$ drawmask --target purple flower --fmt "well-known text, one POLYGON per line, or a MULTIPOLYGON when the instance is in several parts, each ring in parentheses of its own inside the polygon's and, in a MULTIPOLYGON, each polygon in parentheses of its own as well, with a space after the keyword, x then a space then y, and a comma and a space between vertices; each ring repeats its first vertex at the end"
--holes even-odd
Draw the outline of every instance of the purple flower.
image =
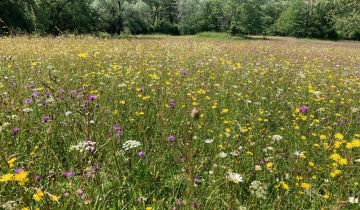
POLYGON ((64 195, 63 193, 64 197, 68 197, 70 194, 68 192, 64 192, 64 195))
POLYGON ((25 104, 29 104, 32 103, 32 99, 30 98, 26 98, 24 101, 25 104))
POLYGON ((309 109, 309 107, 303 106, 302 106, 299 108, 300 112, 300 113, 304 113, 308 111, 309 109))
POLYGON ((50 119, 49 115, 43 115, 42 117, 42 121, 45 123, 47 123, 50 119))
POLYGON ((195 176, 194 180, 195 184, 199 184, 201 181, 201 180, 200 176, 195 176))
POLYGON ((114 131, 115 130, 117 138, 118 137, 119 137, 123 135, 123 131, 122 127, 118 124, 115 124, 113 127, 114 131))
POLYGON ((71 171, 65 171, 61 173, 61 175, 67 178, 70 178, 74 176, 74 173, 71 171))
POLYGON ((189 75, 189 71, 186 69, 185 69, 181 71, 181 74, 184 76, 188 76, 189 75))
POLYGON ((18 174, 24 171, 24 168, 21 167, 21 168, 16 169, 15 172, 17 174, 18 174))
POLYGON ((35 91, 30 95, 34 98, 36 97, 40 94, 36 91, 35 91))
POLYGON ((140 158, 144 158, 145 156, 145 152, 144 151, 140 151, 139 153, 138 151, 138 155, 140 158))
POLYGON ((19 131, 20 133, 20 128, 13 128, 12 130, 12 134, 15 136, 19 131))
POLYGON ((98 99, 97 98, 97 96, 95 95, 91 95, 87 98, 91 101, 98 99))
POLYGON ((37 182, 40 182, 41 178, 38 174, 35 178, 36 183, 37 182))
POLYGON ((46 92, 44 96, 47 98, 49 98, 51 95, 51 93, 47 92, 47 94, 46 92))
POLYGON ((177 138, 173 135, 169 135, 167 139, 169 143, 170 142, 174 142, 176 139, 177 138))
POLYGON ((173 99, 171 99, 169 103, 169 107, 172 109, 176 108, 175 107, 175 103, 173 99))

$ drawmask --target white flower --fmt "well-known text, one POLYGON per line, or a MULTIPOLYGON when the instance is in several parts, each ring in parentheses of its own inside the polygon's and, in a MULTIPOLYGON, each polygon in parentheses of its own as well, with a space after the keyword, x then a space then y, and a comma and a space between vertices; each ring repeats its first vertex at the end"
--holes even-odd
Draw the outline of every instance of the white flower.
POLYGON ((301 158, 305 158, 306 157, 304 153, 306 152, 295 151, 294 154, 296 156, 301 158))
POLYGON ((25 108, 24 110, 23 108, 23 112, 28 113, 34 110, 30 108, 25 108))
POLYGON ((316 97, 320 97, 321 94, 323 94, 319 91, 315 91, 314 94, 316 97))
POLYGON ((225 158, 227 155, 227 153, 223 152, 221 152, 217 155, 221 158, 225 158))
POLYGON ((85 141, 84 144, 85 150, 91 152, 93 152, 95 150, 95 146, 96 142, 90 141, 85 141))
POLYGON ((353 204, 357 204, 359 201, 359 199, 355 197, 349 197, 349 203, 353 204))
POLYGON ((83 141, 81 142, 80 142, 76 145, 71 145, 70 147, 70 151, 77 150, 75 151, 83 152, 85 148, 85 142, 83 141))
POLYGON ((139 147, 141 144, 139 141, 131 140, 126 141, 123 145, 122 148, 126 151, 133 148, 139 147))
POLYGON ((360 109, 358 108, 351 108, 351 112, 354 113, 360 112, 359 111, 360 109))
POLYGON ((231 155, 235 157, 239 156, 239 152, 238 151, 234 151, 229 153, 231 154, 231 155))
POLYGON ((67 117, 73 114, 72 113, 71 111, 67 111, 65 114, 66 117, 67 115, 67 117))
POLYGON ((215 140, 211 139, 207 139, 204 141, 205 142, 203 143, 210 144, 215 140))
POLYGON ((228 178, 229 180, 235 183, 243 182, 243 178, 240 174, 236 173, 229 173, 228 178))
POLYGON ((267 186, 263 184, 259 181, 253 181, 251 184, 250 188, 249 186, 250 192, 250 193, 255 195, 257 198, 262 199, 266 199, 267 190, 266 192, 266 190, 267 186))
POLYGON ((273 135, 272 140, 275 141, 279 141, 283 139, 284 138, 280 135, 273 135))
POLYGON ((261 171, 262 169, 263 168, 259 165, 255 165, 255 171, 261 171))

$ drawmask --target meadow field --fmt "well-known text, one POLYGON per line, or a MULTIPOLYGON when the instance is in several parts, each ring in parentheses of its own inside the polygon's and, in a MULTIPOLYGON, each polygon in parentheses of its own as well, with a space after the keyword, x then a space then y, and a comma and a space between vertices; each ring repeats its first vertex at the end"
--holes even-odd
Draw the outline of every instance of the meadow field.
POLYGON ((101 39, 89 37, 32 38, 28 37, 0 38, 0 209, 111 209, 142 209, 146 210, 179 209, 360 209, 360 59, 360 42, 336 42, 294 39, 246 40, 223 40, 194 37, 147 36, 127 39, 101 39))

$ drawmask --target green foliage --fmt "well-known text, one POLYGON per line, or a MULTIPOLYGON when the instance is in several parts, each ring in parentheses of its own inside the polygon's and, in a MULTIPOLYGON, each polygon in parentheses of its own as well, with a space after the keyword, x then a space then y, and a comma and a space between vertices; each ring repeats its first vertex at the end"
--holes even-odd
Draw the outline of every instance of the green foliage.
POLYGON ((220 32, 228 32, 232 35, 277 35, 316 38, 333 39, 339 38, 350 39, 360 39, 360 2, 356 0, 337 0, 333 1, 323 0, 25 0, 1 0, 0 5, 0 34, 13 33, 20 31, 59 35, 65 33, 73 33, 78 34, 104 32, 111 34, 129 33, 133 34, 162 33, 177 35, 182 34, 194 34, 205 31, 220 32))
POLYGON ((151 19, 150 12, 150 8, 147 4, 140 0, 135 3, 131 3, 127 2, 124 5, 123 18, 124 16, 124 26, 131 34, 148 33, 150 30, 150 25, 151 19))

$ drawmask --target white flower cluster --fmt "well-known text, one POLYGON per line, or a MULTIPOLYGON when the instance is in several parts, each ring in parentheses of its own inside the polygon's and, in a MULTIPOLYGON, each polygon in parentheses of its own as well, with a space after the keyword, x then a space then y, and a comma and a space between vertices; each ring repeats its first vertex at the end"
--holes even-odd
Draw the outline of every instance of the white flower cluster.
POLYGON ((280 135, 273 135, 272 138, 273 141, 279 141, 283 139, 284 138, 280 135))
POLYGON ((125 142, 122 147, 125 151, 127 151, 133 148, 139 147, 141 144, 141 142, 134 140, 129 140, 125 142))
POLYGON ((74 145, 70 146, 70 151, 75 151, 73 150, 81 152, 87 151, 90 152, 94 152, 95 148, 95 146, 96 142, 90 141, 82 141, 80 142, 76 145, 74 145))
POLYGON ((249 188, 251 194, 255 195, 257 198, 262 199, 266 199, 266 193, 267 195, 266 187, 267 189, 266 185, 265 185, 259 181, 258 182, 257 180, 252 182, 249 188))

